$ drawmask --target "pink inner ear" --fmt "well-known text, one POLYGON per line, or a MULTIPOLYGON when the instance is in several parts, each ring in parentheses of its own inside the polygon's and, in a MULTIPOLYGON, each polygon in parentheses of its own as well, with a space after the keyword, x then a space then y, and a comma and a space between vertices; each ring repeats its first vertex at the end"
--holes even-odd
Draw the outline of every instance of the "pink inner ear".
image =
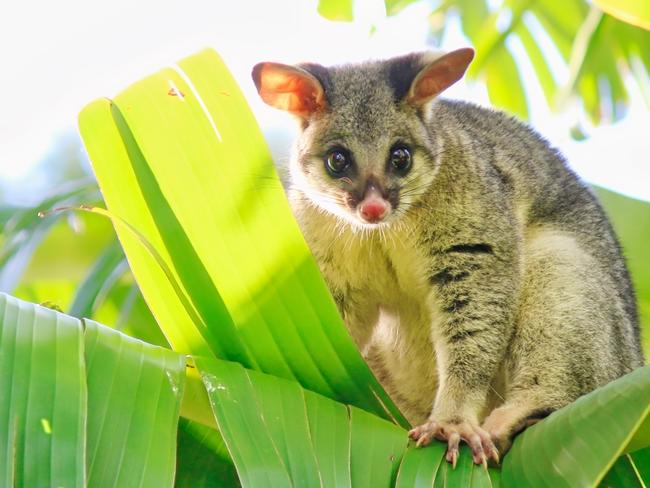
POLYGON ((412 98, 417 100, 430 98, 441 92, 450 85, 445 84, 444 79, 442 75, 432 73, 419 80, 417 84, 414 88, 414 92, 412 98))
POLYGON ((443 91, 460 79, 463 75, 474 57, 474 50, 467 48, 454 51, 445 55, 433 62, 419 73, 415 79, 412 86, 408 101, 415 104, 423 104, 443 91))
POLYGON ((265 102, 274 107, 297 115, 307 117, 323 107, 323 91, 318 81, 307 73, 288 66, 267 63, 262 68, 259 77, 260 82, 258 87, 260 95, 265 102))

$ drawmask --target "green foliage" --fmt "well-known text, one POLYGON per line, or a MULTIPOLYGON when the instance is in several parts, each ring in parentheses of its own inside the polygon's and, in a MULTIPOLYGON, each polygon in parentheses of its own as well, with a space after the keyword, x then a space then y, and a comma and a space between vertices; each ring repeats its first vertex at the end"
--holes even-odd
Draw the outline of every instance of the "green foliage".
MULTIPOLYGON (((37 250, 43 248, 42 244, 45 239, 61 220, 62 214, 56 213, 48 215, 44 218, 39 217, 39 212, 48 212, 53 208, 83 202, 93 202, 99 199, 97 187, 93 182, 81 180, 68 183, 45 198, 34 207, 12 208, 8 211, 3 212, 2 231, 0 238, 0 290, 10 291, 15 288, 21 276, 26 272, 34 254, 37 250)), ((61 260, 59 255, 57 259, 44 259, 51 263, 56 261, 57 265, 61 260)), ((66 251, 66 247, 62 245, 58 254, 66 251)), ((80 261, 77 254, 76 263, 80 261)), ((89 261, 81 266, 89 265, 89 261)))
POLYGON ((86 377, 88 388, 88 399, 87 436, 85 440, 89 486, 170 486, 174 478, 176 431, 184 385, 185 358, 167 349, 149 345, 89 320, 84 320, 86 377))
MULTIPOLYGON (((444 460, 445 446, 439 442, 420 450, 407 442, 406 430, 375 415, 304 389, 297 382, 246 369, 241 364, 213 359, 192 358, 201 375, 221 434, 235 464, 237 476, 217 431, 184 420, 179 431, 180 453, 177 486, 284 486, 542 486, 594 486, 602 480, 606 486, 628 486, 649 481, 650 431, 650 367, 642 368, 582 398, 534 426, 518 437, 500 472, 473 465, 468 447, 463 446, 459 463, 454 471, 444 460)), ((185 382, 185 356, 134 339, 91 321, 82 322, 72 317, 0 294, 0 358, 4 358, 0 386, 4 393, 0 409, 0 432, 5 440, 0 474, 7 486, 57 485, 64 486, 113 486, 171 486, 174 475, 176 429, 185 382)))
POLYGON ((612 487, 639 488, 647 487, 650 480, 650 448, 644 450, 622 456, 616 462, 602 481, 599 486, 606 488, 612 487))
POLYGON ((650 31, 650 3, 637 0, 595 0, 595 4, 600 8, 611 15, 618 18, 623 21, 645 29, 650 31))
MULTIPOLYGON (((517 437, 511 451, 504 459, 502 481, 505 486, 539 486, 549 482, 554 486, 591 486, 600 481, 621 454, 650 447, 650 366, 645 366, 587 395, 526 430, 523 434, 517 437)), ((619 466, 620 470, 630 472, 634 470, 619 466)))
POLYGON ((322 16, 331 20, 338 21, 349 21, 353 20, 353 9, 351 0, 319 0, 317 10, 322 16))
MULTIPOLYGON (((521 76, 520 67, 511 53, 512 42, 520 42, 529 58, 549 106, 556 109, 562 108, 571 96, 581 101, 584 110, 594 124, 619 120, 624 116, 628 102, 628 89, 624 82, 626 75, 632 74, 650 107, 650 30, 650 9, 647 2, 630 0, 599 0, 594 7, 585 0, 566 0, 562 2, 547 0, 506 0, 496 3, 485 0, 467 0, 445 1, 440 0, 432 10, 432 18, 441 17, 446 20, 431 22, 433 38, 441 39, 450 24, 449 19, 457 17, 464 33, 476 49, 477 55, 468 72, 470 77, 484 80, 492 103, 526 119, 528 115, 525 84, 521 76), (559 79, 549 61, 551 53, 542 48, 544 38, 548 38, 563 61, 568 74, 568 79, 559 79)), ((332 20, 351 20, 352 0, 332 2, 322 1, 320 5, 327 4, 327 8, 319 8, 319 13, 332 20)), ((409 5, 424 0, 385 0, 386 13, 393 16, 409 5)))
POLYGON ((82 321, 0 293, 0 438, 0 478, 4 486, 107 486, 171 486, 174 476, 176 430, 184 382, 185 357, 171 351, 147 344, 90 321, 82 321))
POLYGON ((105 294, 117 279, 123 274, 127 267, 126 259, 120 245, 116 239, 113 239, 101 253, 90 269, 78 288, 70 306, 70 314, 79 317, 88 317, 92 316, 96 304, 100 295, 105 294))
POLYGON ((115 217, 116 229, 133 272, 154 315, 174 350, 236 361, 252 369, 295 380, 306 387, 330 397, 343 400, 391 419, 402 417, 370 371, 349 336, 316 265, 293 218, 264 140, 237 86, 214 51, 206 51, 178 63, 184 75, 166 69, 130 87, 111 102, 102 99, 88 106, 80 115, 80 127, 109 210, 115 217), (129 222, 153 248, 171 271, 172 282, 135 233, 122 223, 129 222), (168 94, 170 81, 183 95, 182 99, 168 94), (215 185, 240 191, 215 191, 215 185), (246 144, 241 145, 241 134, 246 134, 246 144), (192 80, 191 88, 184 79, 185 75, 192 80))
POLYGON ((236 487, 241 485, 231 458, 218 432, 207 426, 181 418, 179 423, 178 438, 178 452, 176 478, 174 484, 175 488, 189 488, 236 487))
POLYGON ((2 322, 0 332, 0 461, 0 485, 9 486, 84 486, 86 480, 85 471, 84 428, 87 397, 82 329, 78 321, 69 317, 60 317, 55 311, 22 302, 0 293, 0 315, 2 322))
POLYGON ((646 359, 650 359, 650 269, 649 260, 650 226, 650 203, 628 198, 619 194, 600 188, 595 188, 596 192, 612 222, 621 243, 632 278, 637 297, 641 324, 641 328, 644 351, 646 359))

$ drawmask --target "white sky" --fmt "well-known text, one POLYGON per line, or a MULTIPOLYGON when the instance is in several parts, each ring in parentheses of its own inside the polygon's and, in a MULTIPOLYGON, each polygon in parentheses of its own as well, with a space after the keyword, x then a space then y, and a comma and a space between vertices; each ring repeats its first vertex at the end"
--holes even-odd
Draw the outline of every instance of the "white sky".
MULTIPOLYGON (((267 60, 286 62, 313 61, 328 64, 383 57, 425 49, 429 5, 421 3, 390 19, 384 19, 381 0, 363 1, 364 10, 357 9, 358 20, 352 24, 327 22, 316 14, 316 0, 189 0, 184 2, 165 0, 114 0, 110 1, 76 0, 37 1, 23 0, 4 3, 0 15, 0 179, 18 185, 28 177, 31 169, 47 153, 63 130, 76 126, 76 115, 86 103, 100 96, 112 96, 134 81, 206 46, 212 46, 223 56, 251 103, 261 125, 267 133, 286 132, 292 125, 285 115, 267 107, 258 100, 250 78, 251 67, 257 62, 267 60), (373 36, 368 35, 373 25, 377 27, 373 36)), ((629 115, 617 125, 595 129, 589 141, 578 143, 569 139, 569 128, 577 119, 574 111, 559 116, 549 114, 539 89, 532 93, 533 125, 563 151, 576 171, 589 181, 650 201, 650 115, 639 94, 634 92, 629 115)), ((483 85, 460 84, 448 91, 447 96, 489 104, 483 85)), ((449 36, 443 48, 450 49, 467 44, 457 32, 449 36)), ((524 67, 524 77, 533 77, 529 67, 524 67)))

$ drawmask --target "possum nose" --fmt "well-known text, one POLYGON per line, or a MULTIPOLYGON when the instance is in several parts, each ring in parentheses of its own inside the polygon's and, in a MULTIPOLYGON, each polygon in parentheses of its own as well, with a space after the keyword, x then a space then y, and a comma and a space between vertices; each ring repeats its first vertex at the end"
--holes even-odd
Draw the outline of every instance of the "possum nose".
POLYGON ((388 214, 388 206, 384 199, 377 198, 368 198, 360 204, 359 212, 362 219, 369 223, 376 223, 382 220, 388 214))

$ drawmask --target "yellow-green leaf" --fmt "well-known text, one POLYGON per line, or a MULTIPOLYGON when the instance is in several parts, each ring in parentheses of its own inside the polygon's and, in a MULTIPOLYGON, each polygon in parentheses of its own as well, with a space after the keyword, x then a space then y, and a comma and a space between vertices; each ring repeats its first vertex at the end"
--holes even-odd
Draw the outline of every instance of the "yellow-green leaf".
POLYGON ((348 22, 353 20, 353 9, 352 0, 319 0, 317 9, 319 14, 328 20, 337 21, 344 21, 348 22))
POLYGON ((604 11, 613 16, 627 23, 650 30, 650 3, 646 0, 594 0, 594 3, 604 11))

